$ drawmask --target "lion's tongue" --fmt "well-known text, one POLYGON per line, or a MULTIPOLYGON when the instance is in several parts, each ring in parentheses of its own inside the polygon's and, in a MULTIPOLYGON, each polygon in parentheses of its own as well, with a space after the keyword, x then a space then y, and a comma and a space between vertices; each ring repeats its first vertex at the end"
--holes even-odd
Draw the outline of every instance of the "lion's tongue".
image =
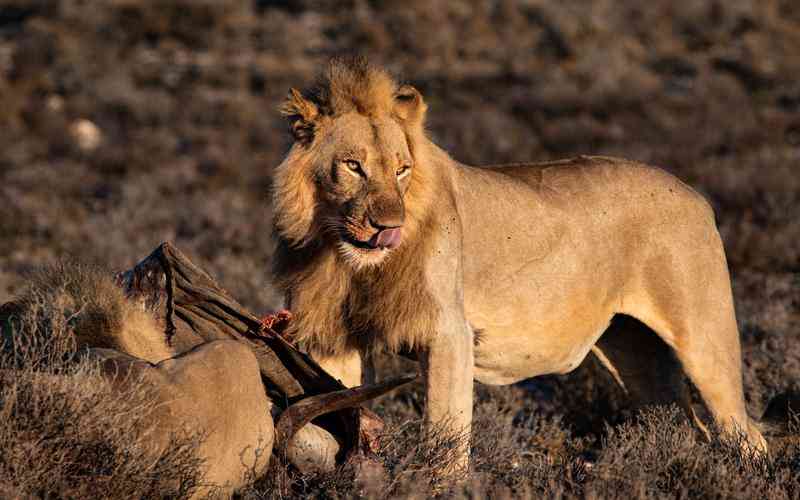
POLYGON ((373 247, 378 248, 395 248, 400 245, 402 239, 401 228, 391 228, 382 230, 376 234, 369 240, 369 244, 373 247))

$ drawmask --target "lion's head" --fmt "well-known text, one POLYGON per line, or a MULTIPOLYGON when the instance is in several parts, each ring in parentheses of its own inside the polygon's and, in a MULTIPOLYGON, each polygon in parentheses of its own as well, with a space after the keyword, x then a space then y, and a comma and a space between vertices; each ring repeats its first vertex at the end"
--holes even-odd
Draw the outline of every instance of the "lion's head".
POLYGON ((276 168, 273 179, 273 211, 276 230, 292 247, 300 248, 312 242, 335 246, 342 257, 356 268, 379 264, 391 252, 416 233, 426 196, 426 171, 419 157, 423 145, 423 124, 426 107, 419 92, 409 85, 399 85, 383 70, 370 66, 363 58, 332 60, 315 86, 303 93, 292 88, 280 111, 288 118, 294 143, 283 163, 276 168))

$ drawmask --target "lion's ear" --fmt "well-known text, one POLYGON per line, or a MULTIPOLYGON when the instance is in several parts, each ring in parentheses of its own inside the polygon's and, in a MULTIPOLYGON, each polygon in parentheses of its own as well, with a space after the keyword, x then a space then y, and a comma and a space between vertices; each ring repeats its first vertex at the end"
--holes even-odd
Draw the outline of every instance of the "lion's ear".
POLYGON ((427 107, 420 92, 411 85, 403 85, 394 93, 394 114, 402 121, 409 123, 421 125, 424 120, 427 107))
POLYGON ((312 102, 304 97, 301 92, 293 88, 291 88, 286 99, 280 107, 281 114, 288 118, 290 128, 290 132, 296 141, 301 142, 309 142, 313 137, 316 122, 319 115, 318 107, 312 102))

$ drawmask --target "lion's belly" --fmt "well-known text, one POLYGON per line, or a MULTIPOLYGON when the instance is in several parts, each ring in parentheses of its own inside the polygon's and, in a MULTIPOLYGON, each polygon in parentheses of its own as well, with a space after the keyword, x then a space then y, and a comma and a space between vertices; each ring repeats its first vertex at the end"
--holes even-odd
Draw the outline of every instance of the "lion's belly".
POLYGON ((500 282, 489 280, 479 294, 474 287, 464 296, 467 319, 476 331, 475 364, 475 376, 478 381, 489 384, 507 384, 538 375, 569 372, 579 365, 608 326, 620 303, 617 284, 595 265, 593 279, 586 279, 588 272, 562 273, 557 277, 549 276, 546 269, 520 273, 517 278, 500 282))
POLYGON ((497 327, 489 327, 479 330, 479 342, 474 351, 475 369, 475 379, 483 384, 500 385, 511 384, 530 377, 554 373, 568 373, 579 365, 608 326, 610 315, 608 317, 571 325, 569 331, 550 328, 543 329, 524 325, 513 325, 497 327))

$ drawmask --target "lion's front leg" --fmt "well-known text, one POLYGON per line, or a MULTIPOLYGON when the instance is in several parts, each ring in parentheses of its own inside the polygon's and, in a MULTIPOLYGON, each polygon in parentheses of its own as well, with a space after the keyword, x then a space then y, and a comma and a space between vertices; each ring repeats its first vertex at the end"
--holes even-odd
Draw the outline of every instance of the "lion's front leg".
POLYGON ((456 472, 465 471, 469 465, 470 437, 473 406, 473 347, 472 330, 463 318, 453 319, 443 324, 437 335, 420 354, 420 361, 425 383, 426 397, 425 423, 427 430, 441 429, 457 439, 458 445, 454 462, 447 466, 446 472, 456 472))

